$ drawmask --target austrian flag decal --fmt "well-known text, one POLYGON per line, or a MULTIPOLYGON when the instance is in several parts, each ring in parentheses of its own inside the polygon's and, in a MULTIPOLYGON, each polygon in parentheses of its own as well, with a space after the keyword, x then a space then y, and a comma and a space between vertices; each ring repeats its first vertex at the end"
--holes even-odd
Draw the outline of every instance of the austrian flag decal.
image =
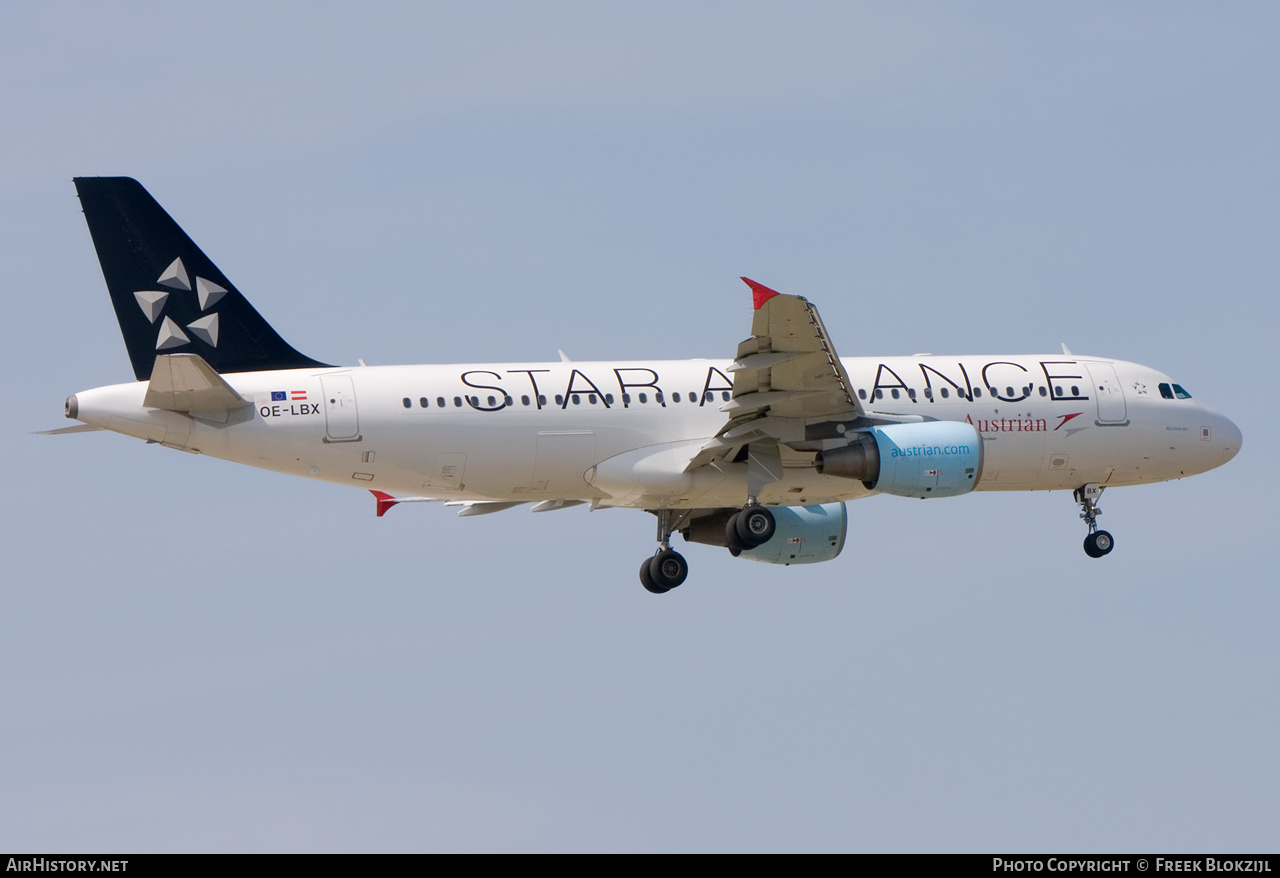
POLYGON ((280 391, 271 391, 271 401, 275 402, 280 401, 303 401, 307 400, 307 392, 300 390, 288 391, 290 392, 280 391))

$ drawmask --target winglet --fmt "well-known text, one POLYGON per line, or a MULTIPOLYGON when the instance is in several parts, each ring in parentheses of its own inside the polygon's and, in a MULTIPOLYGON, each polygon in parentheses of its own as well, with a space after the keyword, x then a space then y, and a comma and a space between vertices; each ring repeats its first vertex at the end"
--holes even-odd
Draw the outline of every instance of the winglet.
POLYGON ((381 517, 393 506, 400 501, 391 495, 381 491, 371 490, 376 500, 376 513, 377 517, 381 517))
POLYGON ((758 310, 771 298, 780 294, 778 292, 746 277, 740 277, 752 290, 754 303, 754 308, 758 310))

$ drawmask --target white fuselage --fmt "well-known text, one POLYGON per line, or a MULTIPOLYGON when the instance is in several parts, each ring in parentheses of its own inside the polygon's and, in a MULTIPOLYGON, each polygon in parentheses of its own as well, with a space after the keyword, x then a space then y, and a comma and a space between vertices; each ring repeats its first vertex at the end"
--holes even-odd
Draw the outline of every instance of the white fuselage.
MULTIPOLYGON (((732 388, 728 360, 577 362, 335 368, 224 374, 225 381, 253 405, 235 414, 189 415, 143 406, 147 381, 103 387, 77 394, 75 417, 86 423, 172 447, 285 473, 390 493, 467 501, 595 500, 602 505, 648 508, 741 506, 746 498, 746 463, 726 463, 685 474, 684 465, 728 420, 720 410, 732 388)), ((969 422, 983 439, 984 461, 976 490, 1069 490, 1089 483, 1110 486, 1174 479, 1208 470, 1228 461, 1241 447, 1241 434, 1231 421, 1190 398, 1166 398, 1157 388, 1171 379, 1149 368, 1124 361, 1066 355, 843 358, 854 391, 869 414, 969 422)), ((853 499, 869 494, 861 482, 818 474, 804 455, 784 460, 785 477, 768 485, 759 499, 765 504, 798 505, 853 499)))

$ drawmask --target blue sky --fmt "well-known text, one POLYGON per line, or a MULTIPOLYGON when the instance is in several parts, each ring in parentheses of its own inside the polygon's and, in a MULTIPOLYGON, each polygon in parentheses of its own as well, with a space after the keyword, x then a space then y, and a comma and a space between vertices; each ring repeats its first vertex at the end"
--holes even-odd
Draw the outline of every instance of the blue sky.
POLYGON ((15 7, 0 30, 2 145, 0 243, 4 346, 16 404, 2 440, 9 466, 0 658, 0 848, 35 850, 1253 851, 1273 848, 1280 803, 1274 513, 1256 461, 1271 458, 1278 421, 1268 398, 1277 310, 1279 20, 1272 4, 584 4, 112 4, 15 7), (1084 530, 1066 493, 983 494, 926 505, 884 496, 852 505, 849 545, 837 561, 805 569, 753 565, 692 545, 690 583, 660 600, 640 589, 634 569, 652 546, 652 518, 621 510, 457 519, 444 507, 413 505, 376 520, 367 494, 246 469, 105 434, 49 437, 68 393, 132 377, 70 178, 95 174, 137 176, 292 345, 326 362, 428 362, 728 356, 750 326, 745 275, 813 300, 842 354, 1078 352, 1134 360, 1162 370, 1241 425, 1245 450, 1227 467, 1187 481, 1107 492, 1101 506, 1118 548, 1100 563, 1079 550, 1084 530))

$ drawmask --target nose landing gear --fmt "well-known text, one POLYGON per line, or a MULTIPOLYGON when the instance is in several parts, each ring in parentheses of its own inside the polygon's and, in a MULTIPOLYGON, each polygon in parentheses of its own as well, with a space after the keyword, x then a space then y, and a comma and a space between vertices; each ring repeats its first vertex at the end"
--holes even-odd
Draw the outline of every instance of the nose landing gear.
POLYGON ((1110 533, 1097 527, 1096 518, 1102 513, 1097 504, 1104 489, 1104 487, 1091 483, 1073 491, 1073 499, 1082 509, 1080 516, 1085 522, 1089 531, 1083 543, 1085 553, 1092 558, 1099 558, 1111 552, 1114 545, 1114 539, 1110 533))

